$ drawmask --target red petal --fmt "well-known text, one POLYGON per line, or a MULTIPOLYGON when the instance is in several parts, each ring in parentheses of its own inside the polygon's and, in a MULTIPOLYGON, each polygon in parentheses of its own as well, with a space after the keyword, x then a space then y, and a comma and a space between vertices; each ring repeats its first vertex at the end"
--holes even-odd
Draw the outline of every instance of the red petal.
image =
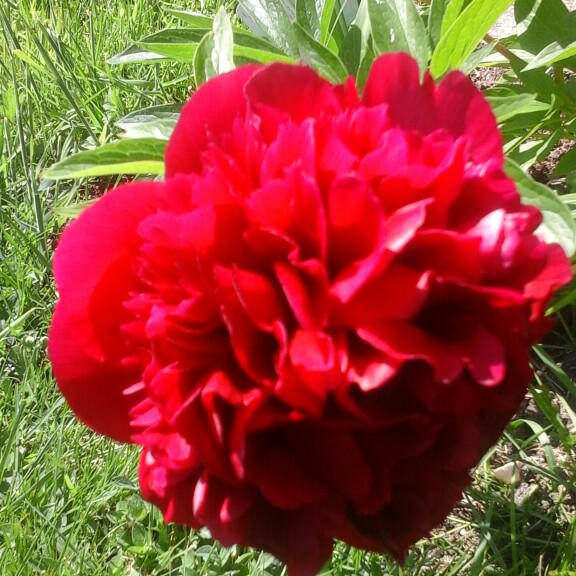
POLYGON ((247 82, 260 67, 256 65, 247 65, 216 77, 199 88, 193 95, 184 108, 167 147, 165 158, 167 179, 178 173, 186 173, 199 172, 201 168, 201 154, 206 149, 211 135, 229 132, 236 117, 245 113, 246 109, 246 99, 244 93, 244 89, 247 82))
POLYGON ((374 62, 367 80, 362 101, 364 105, 373 106, 381 104, 388 104, 390 117, 400 128, 407 130, 416 130, 424 134, 440 129, 448 131, 455 139, 462 136, 467 136, 467 152, 475 162, 480 163, 495 160, 500 166, 503 162, 502 143, 491 108, 480 92, 466 76, 457 71, 450 72, 436 88, 430 76, 426 75, 424 83, 420 86, 418 65, 407 53, 385 54, 374 62))
POLYGON ((78 417, 93 429, 121 441, 129 441, 131 432, 128 411, 143 399, 141 392, 125 395, 124 390, 138 381, 138 369, 121 364, 122 357, 127 353, 120 327, 129 317, 123 303, 137 283, 131 269, 131 257, 139 250, 136 229, 140 221, 154 211, 161 202, 162 184, 141 182, 118 188, 105 196, 68 226, 59 243, 54 262, 54 274, 60 295, 49 334, 49 353, 55 377, 62 392, 78 417))
POLYGON ((289 120, 295 123, 300 123, 307 118, 316 118, 321 114, 332 115, 342 110, 344 97, 342 91, 325 80, 309 67, 274 63, 258 72, 251 78, 246 87, 246 96, 251 106, 264 121, 263 129, 269 138, 274 138, 280 124, 284 124, 289 120))
POLYGON ((503 164, 502 140, 498 130, 495 118, 490 106, 484 97, 467 76, 458 71, 453 71, 446 76, 438 87, 435 94, 436 106, 435 115, 436 125, 447 130, 456 138, 463 135, 467 137, 467 151, 474 161, 480 163, 495 160, 499 166, 503 164))

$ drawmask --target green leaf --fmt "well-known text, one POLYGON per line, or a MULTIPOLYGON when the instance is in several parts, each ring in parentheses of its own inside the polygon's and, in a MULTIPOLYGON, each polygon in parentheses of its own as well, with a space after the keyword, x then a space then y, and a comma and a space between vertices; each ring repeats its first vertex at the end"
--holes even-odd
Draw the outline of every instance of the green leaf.
POLYGON ((217 74, 221 74, 233 70, 235 67, 233 59, 233 48, 234 42, 231 22, 225 8, 221 7, 218 11, 214 19, 213 25, 214 43, 211 55, 212 63, 217 74))
MULTIPOLYGON (((566 48, 576 41, 576 13, 570 13, 562 0, 516 0, 514 4, 514 11, 517 24, 518 42, 521 48, 535 55, 539 55, 550 45, 555 43, 566 48)), ((576 66, 576 58, 570 57, 568 62, 563 64, 574 70, 576 66)))
POLYGON ((55 180, 93 176, 99 176, 117 174, 164 174, 164 154, 167 142, 164 140, 149 138, 142 139, 128 139, 106 144, 93 150, 80 152, 69 157, 57 163, 46 170, 42 177, 55 180))
POLYGON ((486 44, 471 54, 460 67, 460 69, 465 75, 469 75, 484 62, 487 57, 492 53, 496 45, 496 42, 490 42, 492 43, 486 44))
MULTIPOLYGON (((508 96, 488 96, 487 98, 499 124, 517 115, 534 111, 535 94, 513 94, 508 96)), ((549 107, 544 104, 542 104, 545 110, 549 107)))
POLYGON ((194 28, 209 29, 212 27, 213 17, 207 16, 203 14, 189 11, 166 8, 163 8, 166 12, 185 22, 194 28))
POLYGON ((431 72, 435 79, 445 74, 448 70, 460 67, 475 49, 479 42, 506 9, 512 4, 513 0, 493 0, 489 2, 485 0, 472 0, 444 33, 444 29, 432 56, 430 67, 431 72))
POLYGON ((114 56, 107 60, 107 63, 111 65, 131 64, 138 63, 155 63, 161 61, 166 60, 166 56, 136 45, 133 45, 122 52, 114 56))
POLYGON ((87 201, 79 202, 67 205, 68 206, 58 207, 58 206, 54 208, 54 212, 59 219, 64 220, 74 219, 78 217, 84 210, 94 204, 98 199, 93 199, 87 201))
POLYGON ((320 16, 322 8, 322 3, 317 3, 316 0, 296 0, 296 22, 318 42, 320 38, 320 16))
POLYGON ((372 48, 368 45, 365 53, 361 60, 356 76, 356 84, 359 90, 362 91, 364 87, 366 82, 373 62, 375 58, 372 48))
POLYGON ((294 28, 298 44, 300 56, 304 61, 319 72, 323 76, 332 82, 337 83, 344 82, 348 75, 347 69, 338 56, 325 46, 319 43, 298 24, 294 22, 294 28))
POLYGON ((276 52, 274 48, 269 49, 267 42, 251 35, 246 35, 246 38, 243 37, 236 32, 234 36, 235 41, 234 48, 234 54, 235 60, 264 63, 279 62, 292 63, 296 63, 296 59, 290 57, 276 52), (248 43, 254 43, 256 46, 249 46, 248 43), (245 42, 247 40, 245 44, 239 44, 239 42, 245 42))
POLYGON ((324 0, 320 16, 320 33, 319 40, 322 44, 326 45, 330 37, 330 33, 333 19, 335 11, 335 7, 338 5, 336 0, 324 0))
POLYGON ((362 32, 357 26, 351 25, 346 36, 345 36, 339 55, 343 62, 349 74, 355 76, 359 69, 362 56, 365 49, 363 45, 362 32))
POLYGON ((217 72, 215 68, 211 57, 215 47, 214 38, 214 32, 210 31, 205 35, 197 46, 194 58, 194 69, 195 83, 197 87, 201 86, 211 78, 217 76, 217 72))
POLYGON ((563 155, 554 170, 552 176, 556 177, 565 175, 576 171, 576 147, 574 147, 563 155))
POLYGON ((440 38, 447 32, 457 19, 460 15, 462 11, 466 6, 465 0, 446 0, 446 4, 442 18, 440 38))
POLYGON ((198 44, 207 33, 212 31, 211 29, 189 28, 170 28, 145 37, 137 42, 138 45, 151 51, 165 56, 174 59, 185 62, 191 62, 194 56, 198 44))
POLYGON ((285 6, 281 0, 239 0, 238 4, 237 13, 241 20, 247 25, 250 30, 258 35, 267 37, 272 43, 276 47, 286 54, 294 58, 298 58, 298 44, 290 17, 287 12, 285 6))
POLYGON ((531 166, 547 157, 551 151, 557 144, 562 132, 558 129, 551 134, 535 135, 528 138, 524 138, 519 145, 515 145, 513 150, 508 151, 509 143, 505 147, 508 153, 508 157, 516 162, 525 170, 531 166))
POLYGON ((527 71, 542 67, 547 67, 557 62, 576 55, 576 41, 564 46, 558 42, 554 41, 540 51, 529 63, 523 70, 527 71))
MULTIPOLYGON (((162 31, 140 41, 168 57, 189 63, 193 59, 199 43, 205 35, 213 31, 208 29, 194 29, 183 28, 162 31)), ((234 55, 259 62, 281 61, 290 62, 295 61, 281 52, 270 42, 246 32, 234 32, 234 55)))
POLYGON ((417 61, 422 71, 426 70, 428 59, 428 41, 424 24, 412 0, 368 0, 368 12, 371 24, 372 36, 376 54, 391 52, 404 51, 410 53, 417 61))
POLYGON ((125 137, 130 138, 150 138, 163 139, 168 140, 180 115, 181 106, 171 104, 151 107, 133 112, 127 115, 120 120, 116 122, 116 126, 125 132, 125 137))
POLYGON ((433 44, 436 45, 441 37, 442 24, 444 20, 447 9, 450 5, 455 5, 454 1, 450 2, 450 0, 432 0, 430 6, 428 20, 428 32, 433 44))
POLYGON ((527 203, 538 207, 543 215, 543 223, 539 229, 546 241, 559 243, 569 257, 573 256, 576 250, 576 225, 567 207, 551 189, 535 181, 521 169, 519 165, 509 159, 506 162, 506 173, 514 179, 523 200, 527 203))
POLYGON ((170 120, 175 121, 179 118, 182 106, 181 104, 167 104, 163 105, 159 105, 137 110, 128 114, 115 123, 124 130, 126 125, 140 123, 146 123, 161 120, 170 120))

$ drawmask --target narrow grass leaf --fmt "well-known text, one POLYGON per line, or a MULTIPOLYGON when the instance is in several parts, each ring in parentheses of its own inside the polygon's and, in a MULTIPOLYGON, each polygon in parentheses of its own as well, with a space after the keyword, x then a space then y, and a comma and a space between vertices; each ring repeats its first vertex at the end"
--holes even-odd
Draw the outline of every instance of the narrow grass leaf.
POLYGON ((547 352, 541 344, 534 347, 534 351, 546 367, 546 368, 554 377, 568 392, 576 400, 576 384, 547 352))
POLYGON ((164 174, 164 153, 167 141, 150 138, 144 139, 128 139, 103 145, 96 149, 77 153, 55 164, 44 172, 43 177, 55 180, 116 174, 164 174))
POLYGON ((564 445, 569 447, 572 443, 572 435, 564 423, 556 406, 554 406, 549 389, 544 385, 541 379, 537 377, 538 385, 531 386, 531 392, 535 402, 539 409, 559 436, 561 441, 564 445))
POLYGON ((448 70, 460 67, 475 49, 479 42, 506 9, 512 4, 513 0, 494 0, 490 2, 483 0, 472 0, 454 21, 446 31, 443 30, 437 45, 433 52, 430 67, 432 75, 437 78, 445 74, 448 70))
POLYGON ((422 71, 426 69, 428 60, 428 40, 424 24, 412 0, 368 0, 368 10, 371 26, 373 41, 377 55, 388 52, 404 51, 410 53, 417 61, 422 71))
MULTIPOLYGON (((550 438, 546 431, 540 424, 533 420, 524 418, 520 418, 514 421, 517 422, 526 424, 532 431, 539 442, 543 450, 549 470, 552 474, 556 474, 557 465, 550 438)), ((534 395, 535 387, 531 385, 530 390, 536 402, 536 398, 534 395)), ((539 395, 537 391, 535 395, 539 395)))
POLYGON ((521 169, 519 165, 509 159, 506 162, 506 173, 515 180, 524 202, 537 206, 542 212, 543 216, 542 232, 547 241, 560 244, 568 256, 573 256, 576 251, 576 225, 569 210, 553 191, 547 187, 535 181, 521 169))

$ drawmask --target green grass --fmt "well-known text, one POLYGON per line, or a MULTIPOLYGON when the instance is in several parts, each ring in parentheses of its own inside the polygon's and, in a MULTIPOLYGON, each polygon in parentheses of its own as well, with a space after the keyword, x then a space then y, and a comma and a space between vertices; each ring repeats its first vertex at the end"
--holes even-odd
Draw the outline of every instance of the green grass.
MULTIPOLYGON (((50 268, 53 249, 63 222, 62 213, 68 204, 86 199, 93 191, 87 182, 44 182, 40 176, 48 166, 74 152, 110 140, 115 120, 142 106, 183 101, 192 71, 184 65, 113 68, 105 60, 126 47, 130 41, 172 23, 157 0, 117 0, 109 7, 97 0, 17 0, 0 3, 0 574, 8 576, 43 574, 69 576, 239 574, 284 574, 284 568, 268 555, 238 548, 221 549, 205 534, 163 524, 159 513, 140 499, 137 486, 137 450, 94 435, 76 421, 56 389, 46 357, 46 334, 55 297, 50 268)), ((476 471, 474 484, 446 523, 430 540, 415 547, 402 569, 384 556, 363 553, 338 543, 327 575, 539 574, 576 575, 576 415, 576 387, 568 372, 555 363, 559 359, 573 360, 576 329, 568 313, 558 325, 556 339, 535 358, 539 370, 532 403, 510 427, 503 441, 476 471), (496 482, 490 470, 508 461, 524 462, 522 483, 513 485, 496 482)), ((178 8, 201 8, 183 0, 169 5, 178 8)))

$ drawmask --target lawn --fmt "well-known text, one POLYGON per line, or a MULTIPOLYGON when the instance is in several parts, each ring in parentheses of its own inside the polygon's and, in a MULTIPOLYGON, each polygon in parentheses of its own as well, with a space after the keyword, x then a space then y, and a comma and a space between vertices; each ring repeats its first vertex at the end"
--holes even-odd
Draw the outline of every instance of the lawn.
MULTIPOLYGON (((75 205, 90 199, 117 183, 114 178, 52 181, 43 177, 44 170, 72 153, 104 144, 116 135, 115 122, 131 111, 148 106, 183 102, 194 85, 191 67, 183 63, 112 66, 106 61, 127 47, 131 41, 175 23, 158 0, 115 0, 109 4, 93 0, 5 0, 0 6, 0 574, 8 576, 43 574, 63 576, 163 575, 281 575, 285 568, 268 554, 236 547, 221 548, 204 529, 196 532, 162 522, 160 513, 140 498, 137 477, 138 450, 95 435, 75 419, 57 390, 46 354, 46 336, 56 295, 51 272, 51 259, 61 231, 75 205)), ((503 437, 473 473, 474 482, 445 524, 428 540, 416 545, 402 568, 388 558, 338 545, 324 574, 414 575, 473 574, 575 576, 576 568, 576 303, 570 301, 559 314, 554 333, 534 351, 535 381, 521 409, 503 437)), ((170 7, 214 11, 214 4, 191 6, 191 2, 171 0, 170 7)))

